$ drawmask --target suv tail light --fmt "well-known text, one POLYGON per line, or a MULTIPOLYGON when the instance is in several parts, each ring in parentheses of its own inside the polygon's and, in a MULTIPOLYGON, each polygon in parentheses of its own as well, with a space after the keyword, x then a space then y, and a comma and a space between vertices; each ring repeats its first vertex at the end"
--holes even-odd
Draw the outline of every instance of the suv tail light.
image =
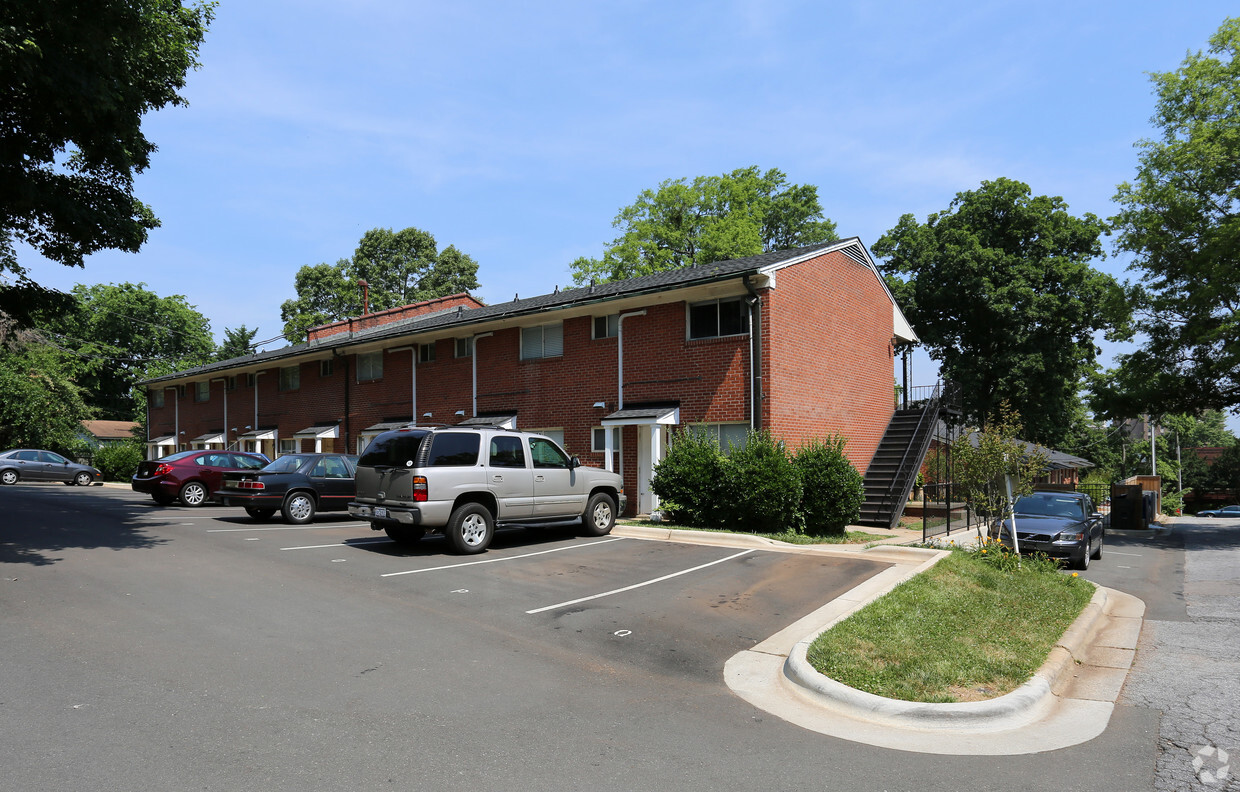
POLYGON ((413 500, 416 502, 426 502, 428 498, 427 478, 423 476, 415 476, 413 479, 413 500))

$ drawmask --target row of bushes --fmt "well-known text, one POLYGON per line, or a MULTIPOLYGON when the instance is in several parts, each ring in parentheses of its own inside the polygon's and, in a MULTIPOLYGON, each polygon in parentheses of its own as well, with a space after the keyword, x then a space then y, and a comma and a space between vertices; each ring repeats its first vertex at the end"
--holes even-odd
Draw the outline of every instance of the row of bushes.
POLYGON ((840 535, 859 515, 863 498, 862 477, 843 454, 846 441, 838 436, 813 441, 791 454, 766 431, 751 432, 743 445, 723 451, 713 437, 701 427, 689 427, 674 434, 667 457, 657 466, 651 487, 672 520, 683 525, 767 533, 794 532, 817 536, 840 535))
POLYGON ((128 442, 119 443, 103 445, 93 450, 92 464, 102 472, 105 480, 110 481, 129 481, 141 461, 145 458, 143 444, 128 442))

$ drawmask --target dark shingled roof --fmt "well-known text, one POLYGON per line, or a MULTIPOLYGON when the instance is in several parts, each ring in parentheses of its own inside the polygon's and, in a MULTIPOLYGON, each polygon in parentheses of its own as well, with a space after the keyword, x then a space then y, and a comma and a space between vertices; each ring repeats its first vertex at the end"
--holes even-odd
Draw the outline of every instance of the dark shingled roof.
POLYGON ((529 315, 644 294, 662 292, 729 279, 756 272, 766 267, 809 256, 829 248, 860 242, 856 237, 792 249, 773 252, 734 260, 675 269, 644 276, 572 289, 470 309, 449 310, 418 316, 349 333, 335 334, 314 342, 301 343, 278 349, 217 362, 144 381, 144 384, 195 376, 238 367, 277 361, 316 350, 329 349, 456 326, 465 326, 502 318, 529 315))

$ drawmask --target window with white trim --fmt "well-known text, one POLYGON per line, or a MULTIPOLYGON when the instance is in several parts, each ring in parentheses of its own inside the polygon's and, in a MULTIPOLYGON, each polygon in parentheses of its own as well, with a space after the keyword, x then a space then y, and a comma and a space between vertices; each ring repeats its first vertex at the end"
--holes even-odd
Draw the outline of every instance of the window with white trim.
POLYGON ((326 377, 332 375, 334 361, 331 359, 320 360, 320 377, 326 377))
POLYGON ((282 438, 278 441, 279 447, 279 456, 299 453, 300 449, 298 447, 300 441, 296 438, 282 438))
POLYGON ((467 358, 473 355, 474 340, 473 337, 455 338, 455 358, 467 358))
MULTIPOLYGON (((603 427, 593 427, 591 437, 591 451, 597 453, 604 453, 606 450, 606 433, 607 429, 603 427)), ((619 450, 621 446, 621 427, 611 427, 613 439, 613 451, 619 450)))
POLYGON ((743 298, 732 298, 689 304, 688 309, 688 338, 694 339, 746 334, 749 330, 749 312, 743 298))
POLYGON ((148 393, 150 393, 150 403, 153 408, 160 408, 164 407, 164 390, 153 390, 148 393))
POLYGON ((383 379, 383 352, 377 351, 368 353, 361 353, 356 356, 357 382, 383 379))
POLYGON ((599 339, 616 337, 618 335, 619 323, 619 313, 610 315, 594 317, 592 335, 592 339, 599 339))
POLYGON ((435 343, 430 343, 428 344, 422 344, 418 345, 419 349, 418 354, 418 362, 421 363, 435 362, 435 343))
POLYGON ((522 360, 558 357, 563 355, 563 322, 556 322, 537 326, 523 328, 521 336, 521 352, 520 356, 522 360))
POLYGON ((206 402, 209 400, 210 390, 210 383, 207 381, 199 381, 194 383, 194 402, 206 402))
POLYGON ((694 424, 689 427, 690 431, 703 433, 717 444, 720 449, 725 455, 735 449, 744 447, 749 439, 750 425, 746 423, 717 423, 715 424, 694 424))

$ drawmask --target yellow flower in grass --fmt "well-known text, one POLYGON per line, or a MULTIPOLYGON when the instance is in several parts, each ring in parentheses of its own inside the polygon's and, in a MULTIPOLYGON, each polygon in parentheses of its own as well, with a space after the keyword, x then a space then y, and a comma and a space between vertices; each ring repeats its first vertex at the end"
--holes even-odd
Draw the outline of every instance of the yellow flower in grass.
POLYGON ((1076 578, 1079 576, 1078 573, 1074 572, 1071 575, 1071 577, 1076 578))

